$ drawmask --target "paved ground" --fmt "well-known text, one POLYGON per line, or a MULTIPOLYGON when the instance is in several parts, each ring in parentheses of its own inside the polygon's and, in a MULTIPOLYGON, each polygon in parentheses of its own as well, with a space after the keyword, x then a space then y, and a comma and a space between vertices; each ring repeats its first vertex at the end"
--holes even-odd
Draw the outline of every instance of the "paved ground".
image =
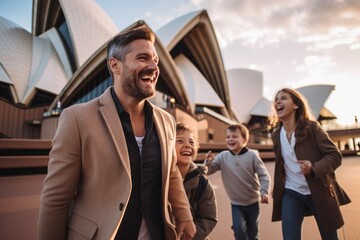
MULTIPOLYGON (((39 194, 41 190, 44 175, 35 175, 31 176, 5 177, 0 177, 0 239, 5 240, 13 240, 24 239, 29 240, 36 239, 36 225, 39 202, 39 194)), ((360 221, 360 157, 345 157, 342 165, 337 172, 338 179, 342 187, 347 191, 353 202, 347 206, 343 206, 342 210, 345 221, 345 227, 338 231, 341 240, 355 240, 360 239, 360 229, 358 225, 360 221)), ((211 236, 211 240, 224 240, 233 239, 232 229, 230 229, 231 221, 230 204, 224 191, 219 173, 216 173, 209 178, 216 188, 219 211, 219 221, 211 236)), ((261 239, 266 240, 279 240, 282 238, 281 233, 281 226, 279 222, 273 224, 270 220, 272 202, 267 205, 261 205, 261 218, 260 223, 261 233, 261 239)), ((303 240, 316 240, 320 239, 316 224, 311 216, 304 221, 303 232, 303 240)), ((266 166, 272 176, 274 162, 266 162, 266 166)))
MULTIPOLYGON (((337 178, 339 182, 348 194, 352 200, 352 203, 341 207, 345 222, 345 226, 337 231, 340 240, 360 240, 360 228, 358 224, 360 223, 360 156, 354 157, 344 157, 343 164, 337 171, 337 178)), ((231 213, 230 204, 222 184, 220 173, 218 172, 208 177, 216 188, 217 202, 218 200, 219 221, 211 235, 211 240, 224 240, 233 239, 233 233, 230 228, 231 224, 231 213)), ((272 202, 271 200, 269 204, 261 204, 260 231, 260 236, 262 240, 278 240, 282 239, 281 228, 281 222, 271 222, 272 202)), ((313 217, 306 217, 303 226, 303 240, 321 240, 317 227, 316 222, 313 217)), ((265 162, 267 168, 271 176, 273 176, 274 162, 265 162)))

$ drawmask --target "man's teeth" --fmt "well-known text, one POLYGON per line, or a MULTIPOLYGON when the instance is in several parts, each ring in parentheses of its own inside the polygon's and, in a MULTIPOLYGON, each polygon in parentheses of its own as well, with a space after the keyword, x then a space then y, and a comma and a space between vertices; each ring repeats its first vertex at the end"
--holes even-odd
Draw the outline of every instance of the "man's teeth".
POLYGON ((151 81, 155 80, 154 79, 154 77, 152 76, 144 76, 140 78, 143 80, 148 81, 150 80, 151 81))

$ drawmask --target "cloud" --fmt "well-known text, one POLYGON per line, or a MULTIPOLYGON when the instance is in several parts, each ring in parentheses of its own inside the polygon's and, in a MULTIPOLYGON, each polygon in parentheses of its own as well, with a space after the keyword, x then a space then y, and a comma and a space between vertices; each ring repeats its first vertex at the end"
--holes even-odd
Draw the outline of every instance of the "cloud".
POLYGON ((331 68, 337 65, 330 56, 322 56, 313 55, 305 57, 303 63, 299 64, 300 65, 295 65, 295 72, 305 72, 312 78, 319 76, 322 76, 328 73, 329 73, 331 68))
POLYGON ((225 1, 217 0, 191 0, 188 7, 203 8, 207 9, 212 21, 220 36, 222 45, 225 45, 231 42, 240 41, 244 46, 262 47, 270 45, 276 45, 286 40, 294 40, 305 43, 310 45, 309 50, 326 49, 341 45, 357 46, 360 42, 360 31, 358 26, 360 25, 360 1, 354 0, 343 0, 331 1, 317 0, 313 1, 301 0, 273 0, 269 1, 255 0, 229 0, 225 1))
POLYGON ((351 51, 352 50, 360 49, 360 43, 355 43, 357 44, 352 44, 350 47, 351 51))
POLYGON ((299 38, 299 42, 309 43, 313 44, 309 48, 309 50, 313 50, 315 51, 321 49, 329 49, 338 46, 345 45, 352 49, 357 46, 360 42, 359 40, 360 36, 360 27, 355 27, 351 29, 344 27, 335 27, 331 29, 330 28, 328 33, 324 34, 316 34, 304 36, 299 38))

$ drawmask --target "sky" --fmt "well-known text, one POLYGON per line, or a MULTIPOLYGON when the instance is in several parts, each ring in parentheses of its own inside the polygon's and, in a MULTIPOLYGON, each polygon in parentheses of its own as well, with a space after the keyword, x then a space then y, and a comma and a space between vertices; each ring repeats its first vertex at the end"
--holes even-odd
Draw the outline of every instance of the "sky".
MULTIPOLYGON (((144 0, 140 1, 102 0, 96 0, 117 26, 120 31, 140 19, 144 20, 154 31, 174 19, 192 11, 206 9, 213 25, 221 51, 225 69, 240 68, 248 68, 261 71, 263 75, 263 96, 272 101, 277 90, 286 87, 296 88, 316 84, 328 84, 335 85, 335 90, 330 95, 325 105, 330 111, 338 117, 338 123, 344 125, 354 124, 355 115, 360 119, 360 1, 356 0, 218 0, 144 0)), ((16 23, 31 33, 32 0, 0 0, 0 15, 16 23)))

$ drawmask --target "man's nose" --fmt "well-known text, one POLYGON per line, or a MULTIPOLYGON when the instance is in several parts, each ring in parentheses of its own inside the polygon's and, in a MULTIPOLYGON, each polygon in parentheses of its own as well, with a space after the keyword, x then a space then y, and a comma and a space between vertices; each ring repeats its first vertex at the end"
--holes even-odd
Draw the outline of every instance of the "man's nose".
POLYGON ((158 63, 156 61, 152 60, 149 62, 148 68, 150 69, 154 69, 152 70, 158 71, 159 70, 158 63))

